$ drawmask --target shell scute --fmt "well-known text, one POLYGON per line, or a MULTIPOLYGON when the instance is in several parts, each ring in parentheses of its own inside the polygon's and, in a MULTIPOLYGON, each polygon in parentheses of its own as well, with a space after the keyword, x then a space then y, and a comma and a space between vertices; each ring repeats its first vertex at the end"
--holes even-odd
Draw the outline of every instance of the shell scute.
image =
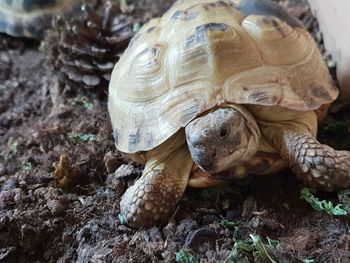
POLYGON ((292 27, 303 27, 301 22, 297 19, 296 18, 291 16, 282 8, 276 3, 269 0, 241 0, 237 6, 237 9, 241 11, 245 16, 256 15, 260 15, 268 17, 275 17, 280 19, 284 21, 292 27))
POLYGON ((199 14, 200 13, 197 13, 191 12, 187 10, 181 11, 183 10, 177 10, 171 18, 173 20, 175 20, 190 21, 196 18, 199 14))
POLYGON ((197 26, 196 30, 196 34, 204 34, 204 33, 209 31, 212 32, 219 31, 223 32, 227 30, 228 29, 228 25, 224 23, 208 23, 203 25, 197 26))
POLYGON ((138 127, 135 132, 129 134, 129 151, 133 151, 135 148, 136 147, 137 149, 138 143, 139 145, 141 139, 140 136, 140 130, 138 127))

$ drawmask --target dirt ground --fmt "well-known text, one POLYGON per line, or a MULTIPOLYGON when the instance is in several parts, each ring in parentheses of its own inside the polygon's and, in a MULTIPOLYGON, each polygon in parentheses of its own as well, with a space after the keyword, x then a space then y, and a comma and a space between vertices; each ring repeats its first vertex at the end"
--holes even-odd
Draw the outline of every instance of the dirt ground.
MULTIPOLYGON (((250 234, 281 241, 276 262, 350 262, 350 230, 348 217, 335 217, 322 212, 315 211, 299 197, 301 186, 290 171, 271 176, 257 177, 222 188, 200 190, 188 189, 169 223, 165 225, 136 231, 122 224, 118 218, 120 198, 126 189, 142 173, 142 167, 115 150, 106 104, 107 96, 98 96, 89 91, 59 82, 57 72, 52 72, 46 65, 46 55, 36 42, 16 39, 1 35, 0 42, 0 262, 175 262, 177 253, 182 249, 190 253, 202 262, 229 262, 234 245, 237 241, 248 240, 250 234), (55 164, 64 154, 71 162, 66 168, 74 177, 59 180, 54 176, 55 164), (235 222, 235 228, 226 222, 235 222)), ((350 143, 348 107, 339 100, 332 109, 329 116, 320 128, 319 139, 337 148, 350 149, 350 143)), ((324 49, 317 23, 304 1, 294 0, 279 1, 291 14, 300 18, 315 38, 333 74, 334 65, 324 49)), ((170 1, 143 1, 136 6, 144 9, 150 17, 165 10, 170 1)), ((336 194, 316 193, 322 198, 337 202, 336 194)))

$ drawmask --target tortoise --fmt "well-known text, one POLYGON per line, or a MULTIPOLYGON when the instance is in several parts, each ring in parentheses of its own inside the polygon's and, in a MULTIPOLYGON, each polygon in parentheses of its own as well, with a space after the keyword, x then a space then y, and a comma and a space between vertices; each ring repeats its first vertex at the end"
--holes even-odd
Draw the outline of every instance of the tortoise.
POLYGON ((67 15, 71 14, 79 9, 81 1, 75 0, 4 0, 0 2, 0 32, 17 37, 25 37, 38 39, 43 38, 44 30, 50 27, 53 16, 63 14, 67 15))
POLYGON ((335 150, 318 142, 316 138, 318 122, 324 117, 330 104, 338 95, 338 89, 334 84, 316 44, 308 32, 296 18, 292 17, 277 4, 266 0, 243 0, 236 4, 229 0, 179 0, 160 18, 153 19, 141 29, 131 42, 128 48, 114 68, 109 87, 108 107, 117 149, 130 154, 139 162, 145 164, 143 174, 123 195, 120 205, 121 214, 131 227, 143 227, 166 221, 174 210, 186 187, 210 187, 221 183, 226 170, 228 178, 243 178, 248 175, 258 175, 271 174, 289 167, 305 185, 329 191, 350 187, 350 152, 335 150))

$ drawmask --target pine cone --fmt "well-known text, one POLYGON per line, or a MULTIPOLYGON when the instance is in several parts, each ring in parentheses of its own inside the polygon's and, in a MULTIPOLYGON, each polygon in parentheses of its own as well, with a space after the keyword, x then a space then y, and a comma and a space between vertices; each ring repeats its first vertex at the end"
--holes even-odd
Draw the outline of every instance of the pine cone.
POLYGON ((106 88, 110 79, 111 73, 115 64, 119 59, 121 54, 125 50, 134 34, 134 26, 138 23, 137 19, 122 13, 118 5, 100 0, 94 5, 82 5, 83 15, 68 21, 57 19, 56 24, 56 29, 50 32, 46 38, 46 44, 49 50, 49 62, 55 70, 59 70, 65 79, 89 89, 106 88))

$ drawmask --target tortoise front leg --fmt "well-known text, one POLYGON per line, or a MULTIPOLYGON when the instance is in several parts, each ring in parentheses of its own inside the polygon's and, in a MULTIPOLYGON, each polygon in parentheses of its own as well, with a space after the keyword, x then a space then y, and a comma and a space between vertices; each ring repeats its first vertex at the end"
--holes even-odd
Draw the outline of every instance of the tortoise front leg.
POLYGON ((319 143, 309 131, 292 128, 282 128, 273 132, 266 133, 272 143, 280 153, 282 158, 287 161, 292 171, 296 174, 297 178, 303 181, 306 185, 327 191, 332 191, 350 187, 350 152, 346 151, 338 151, 326 145, 319 143))
POLYGON ((147 227, 157 223, 166 221, 174 211, 177 204, 180 200, 186 188, 193 163, 186 144, 177 149, 173 149, 167 144, 159 147, 154 150, 147 153, 147 162, 143 174, 125 193, 122 198, 120 205, 121 214, 126 220, 127 224, 134 227, 147 227))

